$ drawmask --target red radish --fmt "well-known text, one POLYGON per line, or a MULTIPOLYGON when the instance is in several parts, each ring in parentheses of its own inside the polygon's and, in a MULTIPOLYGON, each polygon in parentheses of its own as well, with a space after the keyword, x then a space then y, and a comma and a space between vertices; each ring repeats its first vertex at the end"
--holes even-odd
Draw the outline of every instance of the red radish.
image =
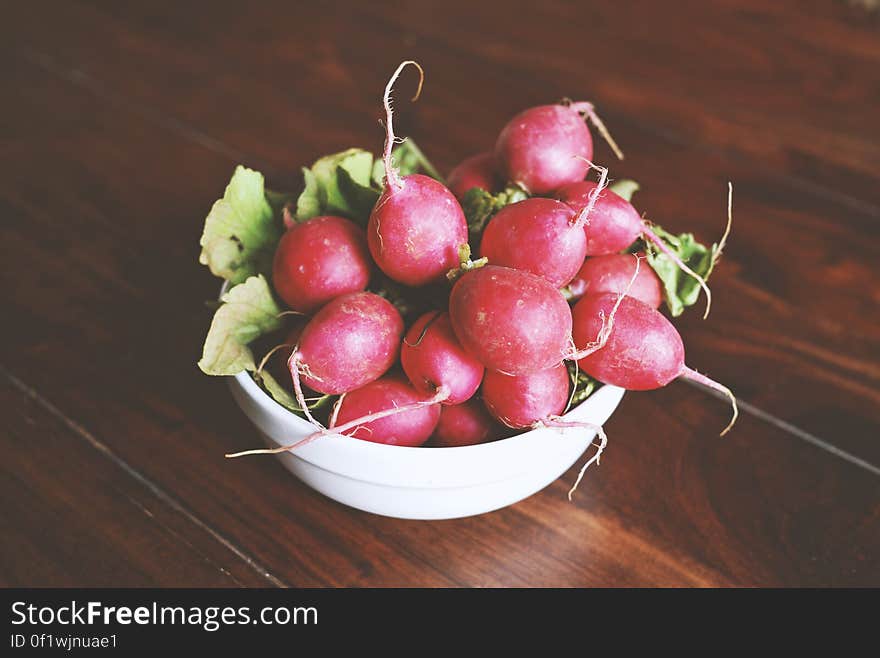
POLYGON ((586 422, 565 420, 559 416, 567 406, 571 382, 566 365, 560 364, 554 367, 517 376, 511 376, 487 370, 482 387, 483 399, 490 413, 501 422, 514 429, 549 427, 563 428, 572 427, 584 428, 595 432, 599 441, 596 452, 584 465, 568 494, 570 500, 590 464, 598 463, 607 443, 607 437, 602 427, 586 422))
POLYGON ((555 192, 555 197, 572 208, 575 212, 589 215, 585 228, 587 247, 586 252, 588 256, 615 254, 629 247, 641 236, 652 243, 683 271, 698 281, 707 298, 707 304, 704 317, 707 317, 711 306, 711 292, 704 279, 685 264, 650 228, 650 224, 643 219, 631 203, 599 183, 588 181, 581 181, 563 186, 555 192))
POLYGON ((274 256, 273 269, 273 282, 276 292, 291 309, 304 313, 310 313, 334 298, 346 293, 364 290, 368 285, 372 267, 363 230, 347 219, 335 216, 317 216, 303 223, 292 225, 280 240, 274 256))
POLYGON ((582 115, 588 116, 611 144, 618 156, 623 157, 589 103, 575 103, 537 106, 519 113, 508 122, 502 130, 496 142, 494 153, 496 166, 501 174, 509 180, 520 185, 534 195, 545 195, 566 184, 583 180, 589 171, 589 166, 583 160, 593 160, 593 141, 582 115))
MULTIPOLYGON (((430 435, 436 422, 436 417, 424 437, 419 426, 413 429, 412 425, 419 418, 426 422, 424 413, 419 416, 415 411, 450 401, 464 401, 473 395, 482 380, 483 366, 460 347, 449 325, 448 315, 435 312, 421 316, 410 331, 404 344, 406 355, 401 359, 411 383, 394 376, 375 379, 343 396, 334 408, 329 427, 339 433, 362 426, 369 429, 357 429, 352 435, 369 440, 405 445, 419 445, 430 435), (392 417, 406 414, 409 420, 398 421, 392 417), (374 430, 377 438, 369 438, 363 433, 374 430)), ((308 385, 314 374, 314 367, 306 372, 309 324, 303 334, 299 351, 292 356, 290 362, 297 399, 303 405, 304 397, 300 385, 299 376, 308 385)), ((298 443, 275 451, 283 451, 302 445, 327 432, 305 410, 306 415, 320 430, 298 443)), ((336 302, 332 302, 316 316, 316 320, 336 302)), ((342 344, 339 351, 348 355, 350 351, 342 344)), ((348 380, 343 380, 343 386, 350 386, 348 380)), ((345 373, 333 373, 342 378, 345 373)), ((311 385, 322 393, 326 391, 311 385)))
POLYGON ((589 221, 585 228, 587 243, 587 256, 593 256, 619 253, 629 247, 638 239, 645 227, 645 222, 631 203, 607 188, 597 191, 600 185, 592 181, 581 180, 562 186, 555 191, 554 197, 569 206, 576 212, 581 212, 595 198, 589 221))
POLYGON ((401 187, 394 189, 387 186, 371 214, 368 225, 368 242, 371 254, 382 271, 392 279, 405 285, 417 287, 441 280, 449 270, 458 265, 458 248, 467 242, 467 227, 464 215, 454 196, 442 184, 422 174, 411 174, 400 179, 401 187))
POLYGON ((369 218, 367 230, 368 245, 374 260, 383 272, 397 282, 410 286, 422 286, 442 279, 447 272, 459 264, 459 247, 467 242, 468 234, 465 216, 455 196, 438 181, 418 173, 401 177, 393 166, 391 152, 395 139, 393 131, 390 97, 392 87, 403 68, 411 63, 420 71, 419 92, 423 76, 422 69, 416 62, 405 61, 397 69, 387 84, 384 97, 386 116, 386 138, 383 159, 386 173, 384 189, 369 218))
POLYGON ((631 390, 650 390, 662 387, 677 378, 690 379, 722 393, 731 400, 733 407, 733 418, 721 434, 725 435, 733 425, 738 414, 735 396, 729 389, 686 366, 684 360, 684 347, 678 331, 661 313, 640 301, 631 297, 608 293, 597 295, 587 295, 575 305, 573 313, 573 337, 576 344, 591 342, 597 336, 605 334, 601 347, 578 359, 578 365, 588 374, 605 383, 631 390))
POLYGON ((484 404, 479 399, 473 398, 462 404, 445 406, 441 408, 440 418, 431 440, 431 445, 439 447, 456 447, 480 444, 490 442, 500 438, 504 435, 505 431, 488 412, 484 404))
POLYGON ((462 348, 452 329, 448 313, 433 311, 420 316, 406 334, 401 349, 401 363, 405 373, 416 390, 427 395, 434 395, 442 386, 449 392, 443 403, 449 405, 458 405, 472 397, 481 383, 484 370, 483 365, 462 348))
POLYGON ((300 375, 304 384, 321 393, 334 395, 357 389, 378 378, 392 366, 397 357, 404 324, 399 313, 391 303, 378 295, 367 292, 357 292, 338 297, 323 307, 306 326, 301 335, 297 351, 291 356, 289 364, 295 388, 299 388, 300 375))
POLYGON ((462 346, 488 368, 512 374, 520 374, 557 365, 561 362, 571 339, 571 311, 560 292, 545 280, 527 272, 498 266, 488 265, 465 273, 456 283, 450 295, 449 310, 452 327, 462 346))
POLYGON ((414 389, 404 377, 397 375, 387 375, 343 396, 338 403, 338 407, 334 412, 335 423, 327 430, 372 442, 405 446, 419 446, 426 442, 434 431, 440 417, 440 405, 414 389), (383 412, 393 412, 386 415, 379 415, 383 412))
POLYGON ((486 371, 481 389, 484 402, 491 415, 508 427, 519 429, 532 427, 538 422, 557 416, 563 412, 568 402, 571 382, 567 367, 561 362, 552 367, 513 376, 494 371, 486 371))
POLYGON ((495 171, 493 153, 489 151, 467 158, 454 168, 447 177, 446 182, 448 188, 460 201, 471 188, 479 188, 491 193, 495 191, 499 185, 498 177, 495 171))
POLYGON ((480 244, 480 256, 488 258, 489 263, 526 271, 541 277, 557 288, 564 286, 575 276, 586 255, 586 238, 582 220, 568 205, 552 199, 533 197, 507 206, 498 212, 485 227, 480 244))
MULTIPOLYGON (((656 309, 662 304, 663 296, 661 282, 651 267, 640 267, 637 272, 638 263, 632 254, 612 254, 587 258, 574 278, 568 285, 571 295, 571 300, 576 300, 587 294, 614 293, 626 294, 639 300, 656 309)), ((645 257, 641 253, 638 257, 645 257)))

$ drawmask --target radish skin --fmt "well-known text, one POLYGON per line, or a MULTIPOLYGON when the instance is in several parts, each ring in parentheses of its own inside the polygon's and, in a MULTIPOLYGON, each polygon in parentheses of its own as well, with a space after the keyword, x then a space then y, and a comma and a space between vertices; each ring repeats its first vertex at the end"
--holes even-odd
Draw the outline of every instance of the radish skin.
POLYGON ((459 265, 458 250, 468 239, 466 219, 458 202, 449 190, 432 178, 419 174, 412 174, 401 178, 401 188, 386 187, 371 214, 368 222, 367 235, 370 253, 381 270, 392 279, 407 286, 418 287, 442 280, 448 271, 459 265))
MULTIPOLYGON (((655 309, 659 308, 663 300, 663 294, 661 282, 651 267, 640 267, 636 273, 638 263, 631 254, 612 254, 587 258, 573 279, 568 285, 571 300, 575 301, 588 294, 614 293, 625 294, 640 300, 655 309)), ((643 258, 644 254, 637 254, 643 258)))
POLYGON ((333 432, 372 442, 405 446, 419 446, 426 442, 434 431, 440 417, 440 404, 415 390, 405 378, 398 375, 390 375, 381 378, 359 389, 347 393, 340 403, 333 432), (377 414, 387 411, 394 412, 381 417, 377 414))
POLYGON ((581 159, 593 160, 593 142, 588 128, 578 112, 564 105, 544 105, 525 110, 515 116, 504 126, 497 140, 494 152, 496 167, 503 177, 521 186, 535 196, 547 194, 565 184, 583 180, 589 168, 581 159))
POLYGON ((559 365, 571 340, 571 311, 562 294, 545 280, 527 272, 498 266, 487 265, 463 274, 453 287, 449 302, 449 311, 452 327, 461 345, 487 368, 515 375, 559 365))
POLYGON ((574 277, 586 257, 586 237, 584 229, 569 206, 553 199, 534 197, 504 207, 489 221, 484 230, 480 245, 480 255, 493 264, 526 271, 543 278, 556 288, 564 287, 574 277))
POLYGON ((562 364, 555 367, 514 377, 495 372, 486 372, 482 389, 486 407, 493 416, 504 424, 515 429, 537 428, 544 427, 561 429, 566 428, 581 428, 595 432, 599 440, 596 451, 580 470, 579 474, 568 495, 570 500, 589 466, 598 462, 607 444, 607 436, 601 426, 581 421, 568 421, 559 416, 567 405, 571 381, 566 366, 562 364))
POLYGON ((571 383, 567 368, 562 362, 552 367, 515 376, 495 371, 487 371, 484 377, 482 389, 483 400, 491 415, 504 425, 516 429, 532 428, 536 423, 553 418, 561 414, 567 405, 571 383))
POLYGON ((577 213, 584 211, 593 200, 593 204, 589 222, 585 227, 587 247, 586 256, 594 256, 616 254, 628 248, 638 239, 644 227, 644 221, 632 204, 611 190, 606 188, 597 195, 599 184, 592 181, 582 180, 559 187, 553 197, 568 205, 577 213))
POLYGON ((589 119, 597 128, 621 160, 624 156, 608 132, 591 103, 582 102, 539 106, 528 109, 514 116, 503 128, 496 142, 494 152, 496 169, 507 180, 516 183, 534 195, 546 195, 564 185, 583 180, 589 170, 588 162, 593 158, 593 140, 584 118, 589 119))
POLYGON ((706 295, 707 301, 704 319, 708 316, 711 306, 711 292, 704 278, 695 272, 674 253, 659 236, 654 233, 650 224, 642 218, 631 203, 610 190, 601 190, 601 185, 590 181, 579 181, 561 187, 555 194, 555 198, 570 206, 578 213, 591 209, 589 222, 585 226, 587 244, 586 255, 591 256, 606 255, 620 252, 628 248, 640 237, 650 242, 676 264, 677 267, 697 281, 706 295))
POLYGON ((434 397, 427 398, 415 391, 403 377, 393 375, 374 381, 361 388, 341 396, 334 406, 331 415, 331 426, 328 430, 316 424, 319 430, 292 444, 271 449, 257 449, 225 454, 227 458, 264 454, 278 454, 295 450, 329 434, 342 434, 369 441, 394 445, 418 446, 424 443, 430 436, 439 419, 440 402, 447 393, 441 389, 434 397))
POLYGON ((303 313, 311 313, 332 299, 346 293, 364 290, 368 286, 372 267, 364 230, 345 218, 333 216, 319 216, 302 223, 294 224, 282 237, 277 246, 273 262, 273 284, 276 292, 291 309, 303 313))
POLYGON ((430 442, 431 446, 442 447, 458 447, 486 443, 502 438, 505 433, 505 428, 498 423, 489 413, 482 401, 474 397, 462 404, 441 407, 440 418, 430 442))
POLYGON ((296 388, 300 379, 307 387, 324 394, 336 395, 359 388, 383 375, 396 362, 403 330, 403 322, 399 313, 390 302, 376 294, 362 291, 338 297, 322 308, 304 328, 298 346, 290 358, 289 365, 296 388))
POLYGON ((401 348, 401 363, 404 371, 415 389, 426 395, 434 395, 442 386, 450 393, 443 403, 457 406, 472 397, 480 385, 485 368, 478 360, 464 350, 453 332, 448 313, 433 311, 422 315, 407 332, 401 348))
POLYGON ((605 383, 631 390, 651 390, 662 387, 678 378, 690 379, 723 393, 731 402, 734 416, 720 435, 726 434, 737 420, 738 412, 735 396, 728 388, 686 367, 684 347, 678 331, 662 314, 640 301, 631 297, 606 293, 586 296, 575 305, 573 312, 573 337, 576 344, 590 341, 606 327, 604 318, 613 313, 613 326, 601 348, 579 359, 577 364, 588 374, 605 383))
POLYGON ((500 182, 494 166, 494 155, 490 150, 467 158, 450 171, 446 179, 447 188, 461 201, 469 190, 473 188, 478 188, 490 193, 497 191, 500 182))

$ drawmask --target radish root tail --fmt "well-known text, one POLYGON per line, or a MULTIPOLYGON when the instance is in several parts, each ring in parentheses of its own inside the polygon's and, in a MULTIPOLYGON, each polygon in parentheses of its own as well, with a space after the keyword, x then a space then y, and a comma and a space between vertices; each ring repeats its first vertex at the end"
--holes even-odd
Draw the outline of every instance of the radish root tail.
POLYGON ((709 388, 719 392, 726 396, 730 400, 732 407, 732 418, 726 427, 721 431, 720 436, 725 436, 735 424, 739 414, 736 397, 729 388, 686 366, 685 365, 680 376, 703 385, 709 388))
POLYGON ((419 83, 415 94, 411 100, 414 102, 419 98, 424 80, 424 71, 419 63, 412 60, 406 60, 399 65, 389 80, 386 86, 383 101, 386 117, 386 137, 383 155, 383 159, 386 175, 386 184, 393 189, 399 189, 403 186, 401 179, 393 164, 391 152, 394 144, 398 141, 394 134, 393 127, 393 112, 391 98, 391 94, 394 84, 406 66, 411 65, 415 66, 419 72, 419 83))
POLYGON ((634 253, 635 263, 634 272, 625 290, 617 295, 617 299, 607 318, 602 314, 602 324, 597 336, 597 340, 588 344, 583 350, 578 350, 572 339, 571 343, 571 351, 564 356, 565 360, 570 360, 577 361, 603 348, 609 339, 613 329, 614 317, 624 297, 627 296, 639 274, 642 257, 634 253))
POLYGON ((260 375, 264 369, 267 363, 273 354, 280 350, 284 348, 290 348, 295 349, 294 345, 287 343, 283 343, 273 347, 262 359, 259 364, 255 371, 255 375, 260 375))
POLYGON ((623 160, 625 156, 596 112, 593 104, 588 102, 579 102, 577 103, 572 103, 571 107, 588 118, 611 148, 619 160, 623 160))
POLYGON ((651 242, 665 255, 677 265, 679 269, 687 274, 696 280, 706 295, 706 308, 704 314, 703 319, 707 318, 710 312, 712 299, 710 290, 704 278, 695 272, 687 265, 664 243, 662 239, 651 230, 646 222, 643 229, 643 235, 651 242))
POLYGON ((594 455, 588 459, 588 460, 580 470, 576 480, 568 492, 568 498, 571 502, 574 493, 582 480, 587 469, 594 463, 599 464, 601 456, 608 442, 607 436, 603 428, 599 425, 583 421, 567 421, 557 416, 551 416, 546 419, 536 423, 534 427, 542 427, 565 428, 577 427, 587 429, 596 433, 599 443, 590 443, 597 449, 594 455))
MULTIPOLYGON (((432 397, 427 399, 401 406, 396 406, 392 408, 366 415, 343 424, 332 428, 334 433, 340 434, 364 424, 378 420, 396 414, 421 408, 442 402, 448 399, 450 392, 446 387, 440 386, 432 397)), ((318 434, 325 433, 327 431, 318 432, 318 434)))
POLYGON ((717 263, 721 256, 732 227, 732 214, 733 192, 733 187, 732 182, 728 182, 728 193, 727 216, 727 224, 723 235, 716 248, 712 258, 712 263, 713 267, 717 263))
POLYGON ((310 411, 302 389, 300 378, 300 374, 309 374, 308 366, 303 362, 301 353, 297 350, 300 346, 296 345, 288 361, 288 367, 291 373, 294 389, 296 399, 308 421, 317 427, 322 428, 322 426, 312 415, 310 411))
POLYGON ((573 496, 584 476, 589 466, 595 463, 599 466, 601 456, 607 444, 607 437, 600 427, 597 433, 600 440, 599 444, 592 443, 597 449, 595 453, 583 466, 580 470, 574 483, 568 492, 568 497, 569 501, 573 501, 573 496))
POLYGON ((332 408, 331 413, 328 424, 328 429, 332 429, 335 427, 338 417, 339 412, 341 408, 343 401, 347 393, 343 393, 337 400, 334 404, 332 408))
POLYGON ((599 197, 608 185, 608 168, 596 165, 589 160, 580 156, 575 156, 588 164, 591 169, 595 169, 599 174, 599 178, 597 186, 589 195, 588 202, 582 211, 576 216, 573 226, 582 227, 589 225, 589 215, 592 212, 599 197))
MULTIPOLYGON (((333 434, 342 434, 350 430, 355 430, 362 425, 396 414, 443 402, 449 397, 449 390, 445 387, 441 386, 431 398, 401 406, 396 406, 388 409, 363 416, 338 426, 331 425, 330 429, 325 429, 318 424, 319 430, 292 444, 272 449, 261 449, 244 451, 236 453, 227 454, 226 458, 235 458, 245 456, 261 454, 278 454, 300 448, 319 438, 333 434)), ((334 409, 332 420, 334 424, 338 415, 338 409, 334 409)))
POLYGON ((276 318, 284 317, 289 315, 300 316, 305 316, 308 314, 293 310, 286 310, 276 314, 276 318))

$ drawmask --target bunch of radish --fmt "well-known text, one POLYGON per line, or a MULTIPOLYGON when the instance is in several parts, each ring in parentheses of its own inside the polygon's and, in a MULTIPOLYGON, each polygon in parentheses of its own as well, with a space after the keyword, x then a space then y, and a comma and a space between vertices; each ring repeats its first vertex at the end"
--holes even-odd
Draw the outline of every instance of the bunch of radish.
MULTIPOLYGON (((402 173, 395 164, 391 89, 406 65, 416 67, 423 81, 422 67, 407 60, 396 69, 384 91, 386 140, 374 185, 355 172, 353 150, 335 156, 336 169, 316 165, 307 177, 307 189, 294 210, 291 199, 266 191, 260 221, 268 228, 279 211, 284 218, 283 235, 262 231, 272 266, 254 265, 245 283, 256 290, 265 273, 271 279, 271 292, 262 294, 263 305, 284 302, 256 334, 288 333, 254 371, 275 397, 315 425, 309 438, 278 449, 247 451, 230 456, 291 450, 331 433, 398 446, 465 446, 497 440, 531 428, 578 426, 563 415, 572 405, 579 383, 585 379, 638 391, 659 388, 678 378, 691 379, 729 396, 734 412, 725 434, 736 420, 736 399, 728 389, 685 365, 682 338, 660 309, 667 291, 648 259, 660 259, 706 293, 706 313, 712 300, 705 280, 725 241, 713 248, 703 275, 693 270, 656 228, 645 221, 627 197, 608 186, 608 169, 593 164, 593 140, 588 122, 598 129, 621 159, 622 155, 590 103, 568 101, 524 110, 502 128, 493 149, 465 159, 443 182, 428 164, 419 172, 402 173), (276 379, 267 379, 272 361, 276 366, 276 379), (328 170, 340 177, 319 179, 328 170), (598 181, 586 180, 595 171, 598 181)), ((590 463, 597 461, 606 440, 602 429, 583 424, 601 437, 590 463)), ((207 222, 203 262, 215 258, 207 222)), ((202 369, 217 375, 222 368, 203 365, 212 359, 203 356, 202 369)), ((230 306, 237 286, 224 298, 230 306)), ((235 195, 227 192, 229 207, 234 207, 235 195)))

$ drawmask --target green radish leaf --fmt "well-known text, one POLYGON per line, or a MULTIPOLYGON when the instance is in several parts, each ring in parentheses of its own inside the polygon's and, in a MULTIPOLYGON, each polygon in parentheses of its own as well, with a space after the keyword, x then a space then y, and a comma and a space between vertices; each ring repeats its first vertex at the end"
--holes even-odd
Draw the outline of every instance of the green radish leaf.
POLYGON ((305 221, 313 217, 320 215, 322 211, 322 203, 318 180, 312 170, 304 167, 302 171, 305 183, 304 189, 297 199, 296 204, 296 221, 305 221))
MULTIPOLYGON (((365 226, 373 207, 379 198, 384 182, 384 164, 369 152, 358 148, 351 149, 323 157, 314 163, 311 168, 303 168, 305 186, 296 203, 296 221, 302 222, 318 215, 329 214, 344 216, 365 226)), ((402 175, 422 172, 440 180, 440 176, 415 143, 408 140, 392 150, 392 156, 402 175)))
MULTIPOLYGON (((392 161, 402 177, 415 173, 423 173, 445 184, 443 178, 417 145, 412 139, 407 138, 404 142, 392 149, 392 161)), ((374 161, 372 173, 372 181, 374 186, 380 189, 384 187, 385 168, 381 156, 374 161)))
MULTIPOLYGON (((698 300, 701 289, 698 281, 688 274, 680 270, 676 264, 649 241, 640 241, 637 248, 645 251, 647 261, 660 279, 664 290, 664 298, 672 316, 677 317, 683 313, 685 308, 694 305, 698 300)), ((718 246, 714 243, 710 249, 696 241, 692 233, 673 234, 666 231, 657 225, 653 225, 652 231, 689 267, 707 281, 712 271, 718 246)))
POLYGON ((640 185, 636 181, 629 179, 621 179, 610 184, 609 189, 627 201, 631 202, 633 194, 640 189, 640 185))
POLYGON ((256 370, 253 354, 248 345, 258 337, 281 327, 280 309, 273 298, 267 281, 263 275, 257 275, 232 288, 221 297, 222 304, 215 313, 203 349, 203 354, 197 366, 208 375, 234 375, 245 370, 256 370))
POLYGON ((282 233, 282 227, 273 214, 273 210, 266 198, 263 174, 239 165, 236 169, 225 191, 224 197, 214 203, 206 219, 200 242, 201 250, 199 262, 208 266, 213 274, 237 284, 256 274, 270 272, 275 248, 282 233))
POLYGON ((332 183, 327 185, 327 208, 329 212, 354 217, 356 210, 352 205, 350 200, 340 188, 340 177, 344 176, 345 180, 354 185, 369 189, 373 160, 373 154, 359 149, 350 149, 345 157, 341 158, 335 165, 334 176, 329 179, 332 183))
POLYGON ((477 242, 487 222, 499 211, 505 206, 528 198, 528 194, 521 188, 516 186, 509 186, 494 196, 485 190, 475 187, 466 192, 462 202, 462 206, 468 225, 469 234, 472 242, 477 242))
POLYGON ((495 212, 495 200, 492 194, 481 188, 475 187, 466 192, 462 202, 462 207, 467 221, 469 233, 472 237, 476 237, 480 236, 486 224, 495 212))
POLYGON ((369 189, 373 164, 373 155, 362 149, 352 148, 345 151, 323 157, 314 163, 311 168, 304 168, 305 189, 297 199, 296 219, 301 222, 323 214, 339 215, 353 219, 359 219, 363 216, 362 203, 353 203, 350 197, 352 186, 369 189), (343 176, 344 180, 341 188, 340 180, 343 176))
POLYGON ((355 180, 347 169, 340 166, 337 170, 337 181, 340 192, 349 205, 352 213, 351 218, 366 227, 371 212, 381 194, 379 190, 361 184, 355 180))
POLYGON ((569 407, 576 406, 585 400, 603 384, 578 368, 576 363, 570 361, 566 363, 573 386, 573 392, 571 396, 569 407))
POLYGON ((274 400, 287 409, 296 413, 301 412, 301 408, 296 401, 294 396, 277 381, 266 369, 254 374, 254 379, 259 384, 269 393, 274 400))

